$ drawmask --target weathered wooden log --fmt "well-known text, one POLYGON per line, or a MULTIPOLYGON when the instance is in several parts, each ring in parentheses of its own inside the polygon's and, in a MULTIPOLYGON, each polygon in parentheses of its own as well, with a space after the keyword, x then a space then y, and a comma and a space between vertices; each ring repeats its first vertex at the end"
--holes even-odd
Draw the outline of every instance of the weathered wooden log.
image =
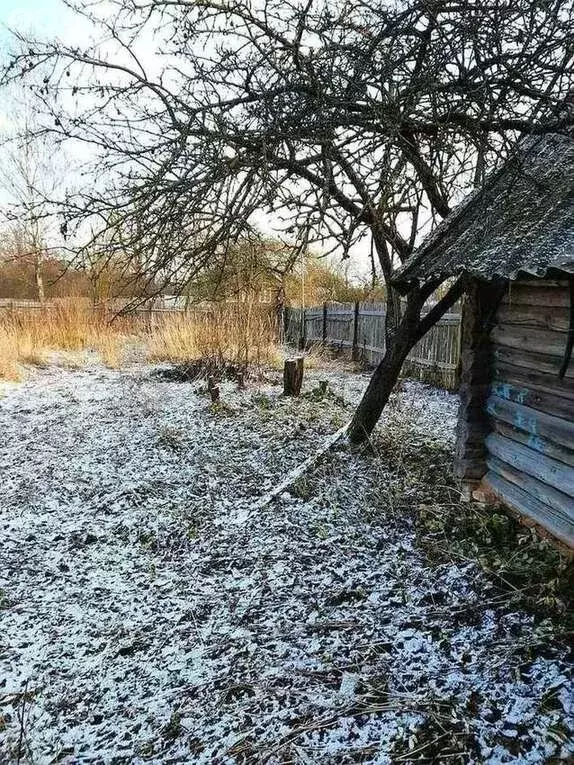
POLYGON ((284 395, 289 396, 299 396, 302 386, 304 366, 304 361, 303 357, 296 357, 298 358, 285 360, 284 369, 284 395))
POLYGON ((491 334, 492 341, 497 345, 520 350, 526 348, 532 352, 563 358, 565 353, 568 333, 517 326, 497 325, 491 334))
POLYGON ((534 279, 528 286, 518 286, 511 284, 508 292, 505 296, 502 301, 504 305, 520 305, 551 306, 569 306, 570 302, 567 284, 559 287, 551 286, 544 280, 537 283, 534 279))
POLYGON ((571 400, 574 400, 574 381, 570 378, 560 379, 557 373, 551 374, 544 372, 539 372, 536 368, 530 369, 525 367, 521 367, 501 362, 495 362, 495 381, 507 382, 517 387, 525 387, 532 390, 571 400))
MULTIPOLYGON (((496 346, 493 350, 496 363, 507 363, 519 367, 538 370, 540 372, 546 373, 557 376, 562 364, 563 359, 563 355, 553 356, 542 353, 534 353, 520 349, 516 349, 500 346, 496 346)), ((574 379, 574 363, 566 370, 565 379, 574 379)))
POLYGON ((511 440, 525 445, 539 452, 562 462, 574 468, 574 451, 551 441, 538 435, 534 436, 507 423, 493 418, 492 425, 494 431, 511 440))
POLYGON ((487 464, 490 469, 508 481, 514 484, 532 496, 563 514, 564 520, 569 522, 574 531, 574 499, 561 491, 554 488, 532 476, 524 473, 512 466, 491 455, 487 460, 487 464))
POLYGON ((479 479, 486 473, 486 451, 484 443, 490 427, 486 406, 492 374, 492 348, 489 335, 499 302, 506 287, 502 285, 485 285, 477 281, 472 284, 465 299, 461 328, 460 401, 456 439, 455 461, 454 466, 457 477, 464 479, 479 479))
POLYGON ((569 311, 567 306, 543 306, 537 305, 519 304, 517 305, 507 305, 499 307, 497 314, 497 322, 501 325, 506 325, 527 326, 542 329, 547 329, 555 331, 568 331, 569 327, 569 311))
POLYGON ((503 502, 522 515, 540 525, 558 539, 570 547, 574 546, 574 525, 569 518, 564 516, 564 513, 533 496, 523 489, 499 475, 491 469, 485 477, 484 482, 503 502))
POLYGON ((491 433, 486 440, 489 454, 510 465, 522 473, 526 481, 526 476, 532 477, 574 498, 574 473, 570 467, 528 447, 510 440, 496 433, 491 433))
POLYGON ((562 418, 546 414, 521 404, 496 396, 490 396, 487 402, 487 408, 491 418, 505 422, 527 433, 534 438, 541 437, 552 441, 557 444, 570 450, 574 450, 574 423, 569 422, 562 418))
POLYGON ((207 379, 208 390, 213 403, 217 403, 220 398, 220 390, 213 377, 209 376, 207 379))
POLYGON ((513 384, 509 381, 495 381, 491 387, 491 391, 493 395, 525 406, 552 416, 563 418, 574 422, 574 405, 572 401, 566 398, 559 396, 554 393, 546 393, 531 385, 527 387, 513 384))

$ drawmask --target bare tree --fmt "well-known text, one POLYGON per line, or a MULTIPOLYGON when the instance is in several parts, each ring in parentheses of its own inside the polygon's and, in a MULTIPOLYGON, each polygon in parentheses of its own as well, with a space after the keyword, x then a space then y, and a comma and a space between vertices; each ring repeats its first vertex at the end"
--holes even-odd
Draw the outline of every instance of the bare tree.
POLYGON ((112 0, 113 13, 97 18, 94 3, 81 0, 81 12, 102 30, 102 42, 83 49, 52 42, 19 40, 26 47, 7 65, 3 81, 26 78, 38 66, 51 69, 38 95, 51 115, 51 130, 57 137, 90 146, 99 180, 86 192, 68 198, 62 210, 70 228, 96 216, 107 222, 113 210, 122 232, 124 250, 151 276, 185 284, 216 253, 253 228, 254 216, 264 211, 303 247, 318 242, 345 255, 363 238, 371 239, 373 260, 387 285, 386 351, 356 412, 349 436, 357 442, 372 432, 410 349, 463 293, 464 283, 457 279, 428 311, 425 306, 442 281, 441 276, 411 288, 403 302, 392 285, 393 271, 411 255, 421 235, 446 216, 460 196, 503 159, 522 136, 567 130, 574 118, 559 108, 573 83, 574 26, 571 0, 292 0, 112 0), (144 51, 155 40, 157 56, 144 51))
POLYGON ((45 300, 45 285, 43 266, 47 254, 48 212, 48 200, 58 183, 60 162, 55 152, 49 134, 38 135, 39 124, 37 120, 35 99, 26 91, 16 92, 13 87, 4 100, 4 129, 1 136, 0 153, 0 191, 5 200, 3 215, 20 245, 13 250, 15 256, 33 263, 36 298, 42 304, 45 300))

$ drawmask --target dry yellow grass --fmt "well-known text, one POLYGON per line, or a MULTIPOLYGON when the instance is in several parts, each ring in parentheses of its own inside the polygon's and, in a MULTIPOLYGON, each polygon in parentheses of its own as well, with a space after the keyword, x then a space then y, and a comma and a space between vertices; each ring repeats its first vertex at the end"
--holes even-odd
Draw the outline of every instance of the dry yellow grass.
POLYGON ((54 351, 69 352, 77 365, 77 353, 86 350, 96 351, 107 366, 117 367, 122 364, 125 349, 130 341, 137 341, 145 357, 151 361, 183 362, 206 357, 217 357, 241 364, 262 363, 271 360, 276 353, 276 330, 274 321, 269 312, 257 306, 244 305, 216 306, 207 310, 196 310, 186 314, 151 315, 118 317, 111 321, 111 316, 93 310, 86 300, 68 300, 55 303, 43 310, 31 310, 0 313, 0 379, 19 379, 27 365, 44 365, 54 351))
POLYGON ((30 335, 24 332, 20 333, 15 332, 6 327, 0 327, 0 378, 10 380, 18 380, 21 376, 21 365, 26 364, 30 364, 40 365, 43 361, 43 357, 39 349, 34 347, 34 343, 30 335))
POLYGON ((106 363, 119 362, 119 349, 124 341, 126 326, 111 327, 105 316, 95 313, 86 301, 76 300, 55 302, 44 309, 9 311, 0 314, 0 377, 7 379, 18 379, 22 377, 24 367, 30 365, 43 365, 48 361, 50 353, 54 351, 78 352, 88 349, 93 349, 100 352, 106 363))
POLYGON ((159 321, 148 336, 148 356, 151 361, 185 362, 191 359, 219 357, 240 364, 262 363, 268 361, 275 352, 277 338, 274 323, 266 312, 255 310, 246 306, 244 310, 236 307, 217 306, 205 312, 194 312, 189 315, 172 315, 159 321))

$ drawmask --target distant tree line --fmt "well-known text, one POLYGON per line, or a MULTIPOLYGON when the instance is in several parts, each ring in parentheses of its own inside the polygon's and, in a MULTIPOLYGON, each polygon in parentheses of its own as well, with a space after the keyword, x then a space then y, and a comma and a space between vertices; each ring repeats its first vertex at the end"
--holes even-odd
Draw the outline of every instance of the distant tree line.
POLYGON ((106 254, 86 253, 83 259, 70 261, 58 253, 39 252, 35 243, 30 241, 25 228, 14 228, 4 233, 0 241, 0 298, 42 301, 56 298, 73 297, 89 298, 94 305, 118 298, 137 301, 162 295, 174 294, 183 295, 189 304, 205 301, 252 300, 277 304, 310 305, 326 302, 347 302, 384 299, 384 288, 376 282, 350 280, 348 269, 308 252, 294 264, 289 249, 274 241, 260 239, 256 242, 245 240, 225 250, 183 287, 179 284, 149 284, 119 253, 112 259, 106 254))

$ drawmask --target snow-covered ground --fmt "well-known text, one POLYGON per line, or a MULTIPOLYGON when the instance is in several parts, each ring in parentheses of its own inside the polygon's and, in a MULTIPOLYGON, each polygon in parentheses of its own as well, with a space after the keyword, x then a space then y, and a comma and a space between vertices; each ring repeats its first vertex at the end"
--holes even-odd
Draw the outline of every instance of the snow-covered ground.
MULTIPOLYGON (((533 636, 533 617, 507 609, 487 579, 470 563, 429 567, 415 545, 409 518, 395 512, 383 488, 396 480, 379 455, 350 450, 342 443, 286 493, 254 513, 253 504, 345 422, 351 409, 335 396, 283 400, 272 381, 240 392, 231 384, 223 384, 223 406, 214 411, 197 385, 160 381, 146 368, 117 372, 94 366, 78 372, 53 368, 18 386, 6 386, 0 409, 0 762, 61 763, 235 763, 566 762, 574 725, 573 684, 559 647, 551 644, 527 659, 521 647, 533 636)), ((430 439, 451 440, 456 408, 454 396, 408 382, 393 403, 393 412, 430 439)), ((349 403, 357 399, 368 378, 332 369, 307 375, 308 390, 322 378, 349 403)))

